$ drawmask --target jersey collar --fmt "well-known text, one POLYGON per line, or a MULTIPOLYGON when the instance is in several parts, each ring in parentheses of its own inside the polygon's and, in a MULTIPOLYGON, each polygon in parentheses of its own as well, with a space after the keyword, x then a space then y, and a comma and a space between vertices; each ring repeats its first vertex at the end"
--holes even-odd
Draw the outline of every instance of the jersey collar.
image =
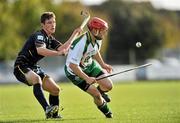
POLYGON ((93 47, 95 46, 96 43, 97 45, 97 40, 95 40, 95 44, 93 44, 90 32, 88 30, 87 34, 87 38, 89 42, 90 42, 93 47))
POLYGON ((44 35, 44 36, 48 37, 47 33, 43 30, 45 29, 41 29, 41 31, 44 35))
POLYGON ((53 39, 54 37, 52 35, 48 36, 44 29, 41 29, 41 31, 47 39, 53 39))

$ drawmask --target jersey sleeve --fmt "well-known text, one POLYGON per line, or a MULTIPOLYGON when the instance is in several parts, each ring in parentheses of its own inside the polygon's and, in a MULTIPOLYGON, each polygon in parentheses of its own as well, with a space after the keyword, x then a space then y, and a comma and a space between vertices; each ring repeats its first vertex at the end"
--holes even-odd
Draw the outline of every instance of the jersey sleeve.
POLYGON ((35 35, 35 46, 38 47, 46 47, 46 44, 44 40, 45 40, 45 38, 42 34, 39 34, 35 35))
POLYGON ((58 47, 62 45, 62 43, 56 39, 54 38, 52 38, 50 43, 50 47, 55 50, 57 50, 58 47))
POLYGON ((85 36, 81 38, 76 44, 72 45, 72 46, 69 52, 70 53, 69 62, 74 64, 79 65, 81 60, 83 56, 83 52, 85 47, 86 41, 86 37, 85 36))

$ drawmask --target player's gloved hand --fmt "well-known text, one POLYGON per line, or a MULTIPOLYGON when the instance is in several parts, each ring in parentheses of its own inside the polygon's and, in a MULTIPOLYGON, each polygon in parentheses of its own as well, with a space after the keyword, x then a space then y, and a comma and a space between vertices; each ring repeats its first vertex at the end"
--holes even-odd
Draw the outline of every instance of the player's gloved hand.
POLYGON ((89 84, 93 84, 97 82, 95 77, 88 77, 86 80, 87 83, 89 84))
POLYGON ((108 73, 112 73, 113 69, 111 65, 107 64, 103 64, 102 68, 106 70, 108 73))

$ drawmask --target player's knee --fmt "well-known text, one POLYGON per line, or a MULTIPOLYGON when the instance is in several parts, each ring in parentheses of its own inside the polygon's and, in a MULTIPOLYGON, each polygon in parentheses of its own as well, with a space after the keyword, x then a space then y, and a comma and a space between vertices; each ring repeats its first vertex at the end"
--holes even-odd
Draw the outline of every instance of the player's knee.
POLYGON ((109 82, 103 85, 103 91, 107 92, 106 91, 108 92, 108 91, 112 90, 113 87, 112 83, 109 82))
POLYGON ((36 83, 42 84, 41 77, 38 75, 34 75, 31 79, 30 81, 34 84, 38 84, 36 83))
POLYGON ((56 87, 55 91, 58 96, 60 92, 60 88, 58 87, 56 87))
POLYGON ((55 87, 51 92, 51 94, 55 95, 59 95, 60 91, 60 88, 59 87, 55 87))
POLYGON ((113 86, 112 84, 108 84, 108 86, 106 87, 108 91, 112 90, 113 86))
POLYGON ((112 82, 109 78, 109 81, 107 85, 107 89, 108 91, 112 90, 113 86, 112 82))

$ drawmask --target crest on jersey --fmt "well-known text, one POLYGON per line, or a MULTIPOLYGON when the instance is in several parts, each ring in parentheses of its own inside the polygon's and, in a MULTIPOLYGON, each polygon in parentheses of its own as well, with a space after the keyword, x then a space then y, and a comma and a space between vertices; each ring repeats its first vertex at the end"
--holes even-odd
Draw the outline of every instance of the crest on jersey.
POLYGON ((45 38, 41 35, 38 35, 37 38, 39 40, 43 40, 45 38))

